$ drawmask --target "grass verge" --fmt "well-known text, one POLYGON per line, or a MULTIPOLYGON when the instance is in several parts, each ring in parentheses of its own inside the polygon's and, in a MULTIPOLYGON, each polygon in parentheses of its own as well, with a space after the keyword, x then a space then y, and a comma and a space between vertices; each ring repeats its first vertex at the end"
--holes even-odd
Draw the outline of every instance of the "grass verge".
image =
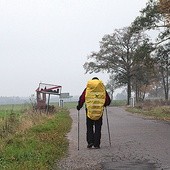
POLYGON ((67 151, 68 147, 68 141, 66 135, 70 129, 72 120, 70 118, 68 110, 62 108, 59 112, 53 115, 38 115, 38 119, 36 115, 27 115, 19 119, 25 123, 20 123, 20 125, 15 133, 16 134, 11 134, 1 140, 0 145, 0 169, 5 170, 34 170, 32 169, 41 170, 48 170, 52 168, 54 164, 54 162, 64 156, 67 151), (35 122, 36 118, 39 121, 35 122))
POLYGON ((134 108, 136 107, 132 108, 132 107, 126 108, 126 110, 133 113, 137 113, 145 116, 149 118, 152 118, 162 120, 170 121, 170 106, 161 106, 157 107, 152 107, 148 109, 147 109, 134 108))

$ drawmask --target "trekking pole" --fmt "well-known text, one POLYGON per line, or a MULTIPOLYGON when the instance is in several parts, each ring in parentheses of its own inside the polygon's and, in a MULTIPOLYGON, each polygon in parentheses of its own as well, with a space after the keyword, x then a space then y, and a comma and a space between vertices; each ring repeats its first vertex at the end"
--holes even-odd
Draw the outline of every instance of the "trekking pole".
POLYGON ((105 106, 106 113, 107 125, 108 129, 109 141, 109 142, 111 148, 111 141, 110 134, 109 123, 108 119, 107 108, 105 106))
POLYGON ((79 109, 78 111, 78 151, 79 149, 79 109))

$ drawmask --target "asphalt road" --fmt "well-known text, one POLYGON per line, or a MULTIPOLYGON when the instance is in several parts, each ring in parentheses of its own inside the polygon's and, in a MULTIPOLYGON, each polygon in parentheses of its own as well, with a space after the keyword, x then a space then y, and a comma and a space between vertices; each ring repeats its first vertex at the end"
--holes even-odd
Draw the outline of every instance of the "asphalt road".
POLYGON ((79 145, 79 151, 78 148, 78 133, 77 110, 75 109, 70 110, 70 114, 73 120, 72 128, 68 135, 69 143, 70 143, 68 156, 56 164, 63 170, 105 170, 170 170, 170 123, 167 122, 144 118, 144 117, 126 112, 123 108, 113 107, 107 107, 107 113, 109 122, 111 141, 111 147, 109 141, 108 129, 105 112, 104 111, 103 120, 101 145, 101 149, 87 149, 86 136, 85 111, 82 108, 80 111, 79 132, 80 130, 79 145))

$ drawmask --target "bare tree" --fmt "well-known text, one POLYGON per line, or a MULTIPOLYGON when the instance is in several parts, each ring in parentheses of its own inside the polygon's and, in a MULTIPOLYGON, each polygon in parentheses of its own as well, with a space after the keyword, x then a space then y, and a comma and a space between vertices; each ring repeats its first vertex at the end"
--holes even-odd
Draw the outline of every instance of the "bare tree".
POLYGON ((95 72, 106 71, 109 73, 114 73, 115 75, 115 79, 114 77, 115 83, 119 86, 123 86, 127 85, 127 104, 129 105, 130 103, 132 78, 134 74, 134 67, 136 63, 138 57, 136 54, 137 49, 145 43, 148 42, 148 38, 142 32, 134 33, 130 27, 125 27, 127 28, 120 29, 116 29, 113 34, 109 35, 105 35, 100 43, 100 50, 97 52, 92 52, 90 56, 87 58, 92 60, 91 61, 84 64, 85 71, 90 73, 95 72))
POLYGON ((159 47, 156 51, 156 55, 157 61, 159 67, 159 71, 161 76, 162 82, 164 88, 165 100, 168 100, 169 96, 169 92, 170 78, 170 43, 168 43, 164 45, 159 47))

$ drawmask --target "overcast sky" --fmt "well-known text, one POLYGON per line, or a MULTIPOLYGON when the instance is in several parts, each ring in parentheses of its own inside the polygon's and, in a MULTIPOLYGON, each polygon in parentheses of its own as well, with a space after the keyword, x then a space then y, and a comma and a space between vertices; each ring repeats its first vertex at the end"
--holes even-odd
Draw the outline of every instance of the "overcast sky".
POLYGON ((62 86, 62 92, 68 92, 72 95, 80 95, 86 85, 86 82, 94 76, 98 76, 106 84, 109 76, 107 73, 93 74, 86 74, 83 65, 87 60, 87 56, 93 51, 99 51, 99 42, 105 34, 113 33, 114 29, 118 29, 130 25, 137 15, 138 16, 141 9, 145 7, 147 0, 0 0, 0 96, 18 96, 25 97, 35 93, 35 90, 40 82, 56 84, 62 86))

